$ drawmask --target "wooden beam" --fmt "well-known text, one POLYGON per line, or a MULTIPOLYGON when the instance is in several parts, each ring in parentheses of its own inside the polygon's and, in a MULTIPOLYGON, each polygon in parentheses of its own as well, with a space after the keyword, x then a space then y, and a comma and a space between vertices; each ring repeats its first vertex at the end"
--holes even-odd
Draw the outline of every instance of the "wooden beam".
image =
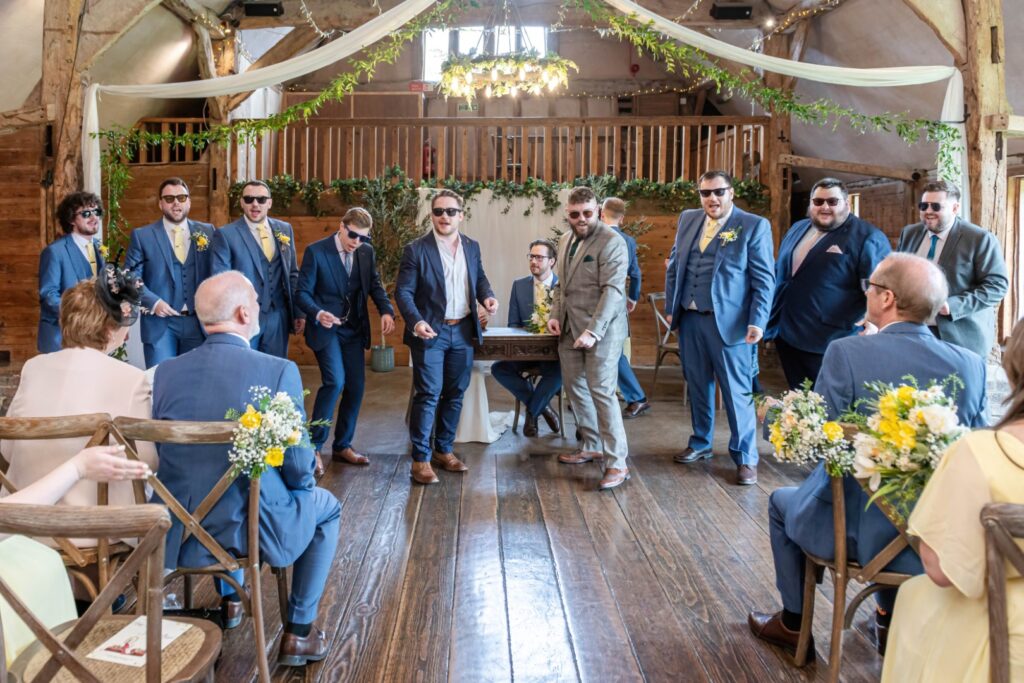
POLYGON ((903 0, 904 4, 908 6, 921 21, 931 28, 940 41, 952 55, 956 64, 963 65, 968 55, 967 44, 965 14, 961 0, 903 0))
POLYGON ((986 117, 986 126, 993 131, 1001 132, 1006 136, 1019 137, 1024 136, 1024 116, 1003 113, 990 115, 986 117))
POLYGON ((0 113, 0 135, 12 133, 21 128, 43 124, 51 120, 57 108, 53 105, 47 107, 37 106, 24 108, 0 113))
POLYGON ((210 33, 211 37, 217 39, 223 39, 230 34, 231 30, 222 28, 222 19, 211 11, 194 0, 162 0, 163 7, 172 12, 187 24, 199 24, 205 26, 210 33))
POLYGON ((830 171, 876 177, 889 178, 911 182, 919 179, 920 173, 915 179, 915 171, 884 166, 825 159, 788 154, 780 155, 779 163, 790 166, 821 169, 830 171))
MULTIPOLYGON (((774 244, 777 249, 782 238, 791 225, 791 199, 792 189, 791 168, 779 161, 782 156, 792 153, 792 116, 776 111, 770 111, 771 116, 765 132, 768 189, 770 201, 769 220, 772 227, 774 244)), ((767 42, 764 48, 765 54, 780 57, 789 57, 791 35, 782 34, 767 42)), ((765 71, 764 78, 765 85, 775 88, 787 88, 787 78, 781 75, 765 71)))
MULTIPOLYGON (((790 45, 789 58, 794 61, 800 61, 802 58, 810 25, 810 21, 802 21, 797 26, 792 35, 790 45)), ((782 81, 783 89, 787 91, 792 91, 796 83, 796 76, 785 76, 782 81)))
MULTIPOLYGON (((203 25, 197 22, 192 25, 197 41, 197 58, 199 71, 201 79, 208 79, 217 77, 217 66, 209 30, 203 25)), ((225 121, 228 112, 226 96, 217 96, 207 98, 211 118, 220 121, 225 121)))
MULTIPOLYGON (((232 179, 229 170, 229 148, 215 143, 206 150, 209 171, 208 193, 209 221, 217 226, 227 224, 229 215, 229 204, 228 190, 232 179)), ((233 38, 218 41, 213 48, 213 76, 223 76, 236 72, 236 44, 233 38)), ((222 118, 214 118, 209 125, 213 127, 227 122, 229 111, 228 96, 210 98, 217 101, 216 108, 211 104, 211 113, 215 108, 221 113, 222 118)), ((229 144, 236 144, 236 140, 231 140, 229 144)))
MULTIPOLYGON (((251 71, 278 63, 302 53, 316 44, 321 38, 310 26, 301 26, 295 28, 283 37, 245 71, 251 71)), ((227 111, 233 111, 253 93, 251 91, 234 94, 228 98, 227 111)))
POLYGON ((80 72, 90 68, 102 54, 152 9, 159 4, 161 0, 93 0, 83 20, 75 69, 80 72))

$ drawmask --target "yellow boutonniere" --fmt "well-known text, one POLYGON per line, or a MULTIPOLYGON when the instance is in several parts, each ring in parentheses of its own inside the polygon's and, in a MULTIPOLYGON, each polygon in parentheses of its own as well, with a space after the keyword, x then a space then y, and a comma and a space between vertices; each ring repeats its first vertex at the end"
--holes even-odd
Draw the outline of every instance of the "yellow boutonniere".
POLYGON ((727 244, 735 241, 738 237, 739 232, 740 228, 734 228, 722 231, 718 233, 718 238, 722 244, 727 244))
POLYGON ((290 245, 291 240, 289 236, 280 231, 274 231, 274 235, 277 240, 282 246, 286 247, 290 245))
POLYGON ((203 252, 209 248, 209 240, 205 234, 201 232, 191 232, 191 239, 197 251, 203 252))
POLYGON ((99 247, 98 251, 101 257, 105 259, 109 258, 109 247, 102 243, 99 247))

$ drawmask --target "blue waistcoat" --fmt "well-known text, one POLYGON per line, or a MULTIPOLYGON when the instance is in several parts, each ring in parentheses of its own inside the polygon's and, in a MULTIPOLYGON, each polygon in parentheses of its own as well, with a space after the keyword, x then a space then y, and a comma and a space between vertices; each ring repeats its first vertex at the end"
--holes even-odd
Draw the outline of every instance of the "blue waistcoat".
POLYGON ((716 236, 702 253, 699 248, 700 238, 694 240, 687 260, 686 272, 682 287, 682 304, 684 309, 689 308, 691 301, 695 302, 698 312, 709 312, 713 310, 711 290, 715 261, 720 242, 716 236))

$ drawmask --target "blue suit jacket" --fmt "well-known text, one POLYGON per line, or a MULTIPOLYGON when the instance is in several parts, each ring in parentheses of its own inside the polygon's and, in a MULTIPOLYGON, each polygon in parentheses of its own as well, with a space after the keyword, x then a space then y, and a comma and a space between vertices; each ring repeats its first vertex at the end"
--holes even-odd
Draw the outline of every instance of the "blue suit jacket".
MULTIPOLYGON (((755 326, 763 330, 767 327, 774 284, 771 228, 766 219, 735 207, 719 234, 732 229, 739 233, 734 241, 720 245, 716 255, 711 291, 712 302, 718 331, 726 345, 735 345, 744 341, 748 326, 755 326)), ((677 289, 681 287, 685 278, 687 262, 692 245, 699 239, 706 214, 702 209, 684 210, 679 217, 675 242, 672 248, 666 275, 666 312, 672 316, 672 329, 678 328, 683 310, 686 305, 677 289)))
MULTIPOLYGON (((512 327, 524 328, 533 315, 534 307, 534 277, 530 275, 514 281, 511 290, 507 326, 512 327)), ((552 274, 552 287, 558 282, 557 275, 552 274)))
MULTIPOLYGON (((191 242, 184 268, 191 269, 193 287, 187 289, 177 276, 176 257, 161 219, 151 224, 132 231, 125 259, 125 267, 134 270, 144 283, 142 304, 151 311, 159 299, 170 305, 177 295, 181 295, 189 311, 195 311, 195 288, 211 274, 211 246, 215 231, 211 224, 188 220, 188 226, 191 242), (208 240, 206 249, 201 252, 190 236, 203 234, 208 240)), ((170 319, 148 314, 141 317, 141 335, 143 343, 155 343, 164 335, 170 324, 170 319)))
POLYGON ((296 294, 297 307, 306 315, 305 338, 310 348, 316 351, 322 349, 337 336, 337 328, 324 328, 315 319, 320 310, 325 310, 339 317, 347 313, 350 319, 359 320, 364 349, 370 347, 370 328, 366 301, 368 297, 372 298, 379 313, 394 315, 394 310, 382 285, 375 261, 375 253, 371 245, 365 244, 356 249, 353 260, 359 272, 362 295, 356 300, 349 299, 348 305, 343 305, 345 286, 348 276, 341 262, 334 235, 308 245, 303 255, 296 294))
MULTIPOLYGON (((419 321, 426 321, 435 331, 439 330, 445 318, 446 294, 442 261, 434 235, 432 230, 404 247, 397 277, 395 297, 399 311, 405 322, 404 343, 411 347, 430 348, 435 340, 424 340, 413 336, 413 329, 419 321)), ((472 304, 473 298, 480 303, 494 295, 483 268, 479 244, 467 236, 460 234, 462 249, 466 259, 470 293, 470 316, 473 320, 477 344, 483 344, 482 329, 472 304)))
POLYGON ((250 231, 244 216, 216 230, 211 245, 213 275, 233 269, 239 271, 250 280, 260 297, 261 311, 268 311, 270 303, 267 299, 283 291, 289 326, 301 313, 295 304, 294 295, 298 280, 298 269, 295 252, 295 241, 292 226, 288 223, 271 218, 266 219, 272 233, 285 235, 289 242, 286 246, 278 240, 276 247, 278 254, 283 260, 282 264, 286 282, 264 283, 264 271, 266 260, 262 248, 250 231), (264 291, 270 295, 264 297, 264 291))
MULTIPOLYGON (((302 412, 302 386, 297 366, 293 362, 252 350, 244 339, 230 334, 213 334, 199 347, 183 355, 161 362, 156 369, 153 388, 153 417, 158 419, 214 421, 223 420, 227 409, 241 409, 251 402, 250 386, 266 386, 273 394, 281 390, 293 397, 302 412)), ((282 467, 269 469, 261 476, 260 554, 273 566, 289 566, 309 545, 316 527, 313 449, 295 447, 287 449, 282 467)), ((183 506, 193 512, 228 468, 229 445, 163 445, 158 445, 160 464, 159 478, 183 506)), ((236 479, 201 524, 225 548, 238 555, 247 554, 247 523, 248 479, 243 476, 236 479)), ((166 566, 202 566, 216 561, 193 536, 181 544, 183 526, 175 518, 167 537, 166 566)))
MULTIPOLYGON (((89 263, 70 233, 47 246, 40 254, 39 273, 40 316, 37 339, 37 347, 40 352, 45 353, 61 350, 61 336, 59 324, 59 315, 60 301, 62 293, 82 280, 93 277, 89 263)), ((98 271, 104 267, 105 262, 100 252, 101 244, 99 240, 94 238, 93 243, 96 253, 98 271)))
POLYGON ((618 226, 611 226, 625 241, 627 246, 628 256, 627 276, 629 281, 628 290, 626 293, 627 299, 635 302, 638 301, 641 295, 641 288, 642 276, 638 260, 637 249, 637 242, 632 236, 628 235, 618 226))
MULTIPOLYGON (((814 390, 824 396, 831 418, 849 408, 857 399, 871 397, 864 382, 877 381, 899 384, 905 375, 913 375, 923 388, 932 380, 941 381, 951 374, 957 374, 966 386, 955 396, 960 422, 973 428, 987 425, 985 364, 975 353, 939 340, 923 325, 904 322, 893 324, 875 335, 846 337, 835 341, 826 350, 821 371, 814 390)), ((834 541, 830 479, 820 463, 798 488, 786 517, 786 534, 808 552, 826 558, 834 557, 834 541)), ((868 498, 856 480, 849 476, 844 480, 849 557, 863 564, 879 553, 899 533, 876 506, 866 507, 868 498)), ((908 547, 890 565, 894 570, 920 572, 920 559, 908 547)))
POLYGON ((775 266, 775 290, 771 315, 765 335, 766 339, 780 338, 795 348, 812 353, 823 353, 832 340, 853 334, 866 309, 866 299, 859 283, 861 278, 868 278, 880 261, 891 252, 891 247, 885 235, 873 225, 851 214, 842 225, 821 238, 808 253, 796 274, 792 274, 792 260, 795 249, 811 227, 810 219, 800 220, 792 226, 781 243, 775 266))

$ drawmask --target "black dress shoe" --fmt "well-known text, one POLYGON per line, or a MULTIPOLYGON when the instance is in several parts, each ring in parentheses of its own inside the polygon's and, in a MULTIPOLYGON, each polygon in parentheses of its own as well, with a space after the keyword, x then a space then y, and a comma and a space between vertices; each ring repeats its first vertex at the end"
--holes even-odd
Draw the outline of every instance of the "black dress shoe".
POLYGON ((306 638, 287 632, 283 633, 277 663, 284 666, 302 666, 311 661, 319 661, 325 658, 328 651, 328 646, 325 633, 319 629, 314 627, 306 638))
POLYGON ((632 402, 624 408, 622 415, 623 419, 633 419, 647 413, 651 408, 650 404, 645 400, 632 402))
POLYGON ((713 455, 712 450, 697 451, 690 447, 688 447, 680 454, 673 456, 673 461, 677 463, 689 464, 704 459, 710 459, 713 455))
POLYGON ((541 415, 549 428, 554 433, 559 433, 561 428, 560 420, 556 412, 549 406, 542 411, 541 415))
POLYGON ((524 436, 531 437, 536 437, 538 433, 538 416, 532 415, 528 410, 525 415, 525 419, 523 429, 524 436))

